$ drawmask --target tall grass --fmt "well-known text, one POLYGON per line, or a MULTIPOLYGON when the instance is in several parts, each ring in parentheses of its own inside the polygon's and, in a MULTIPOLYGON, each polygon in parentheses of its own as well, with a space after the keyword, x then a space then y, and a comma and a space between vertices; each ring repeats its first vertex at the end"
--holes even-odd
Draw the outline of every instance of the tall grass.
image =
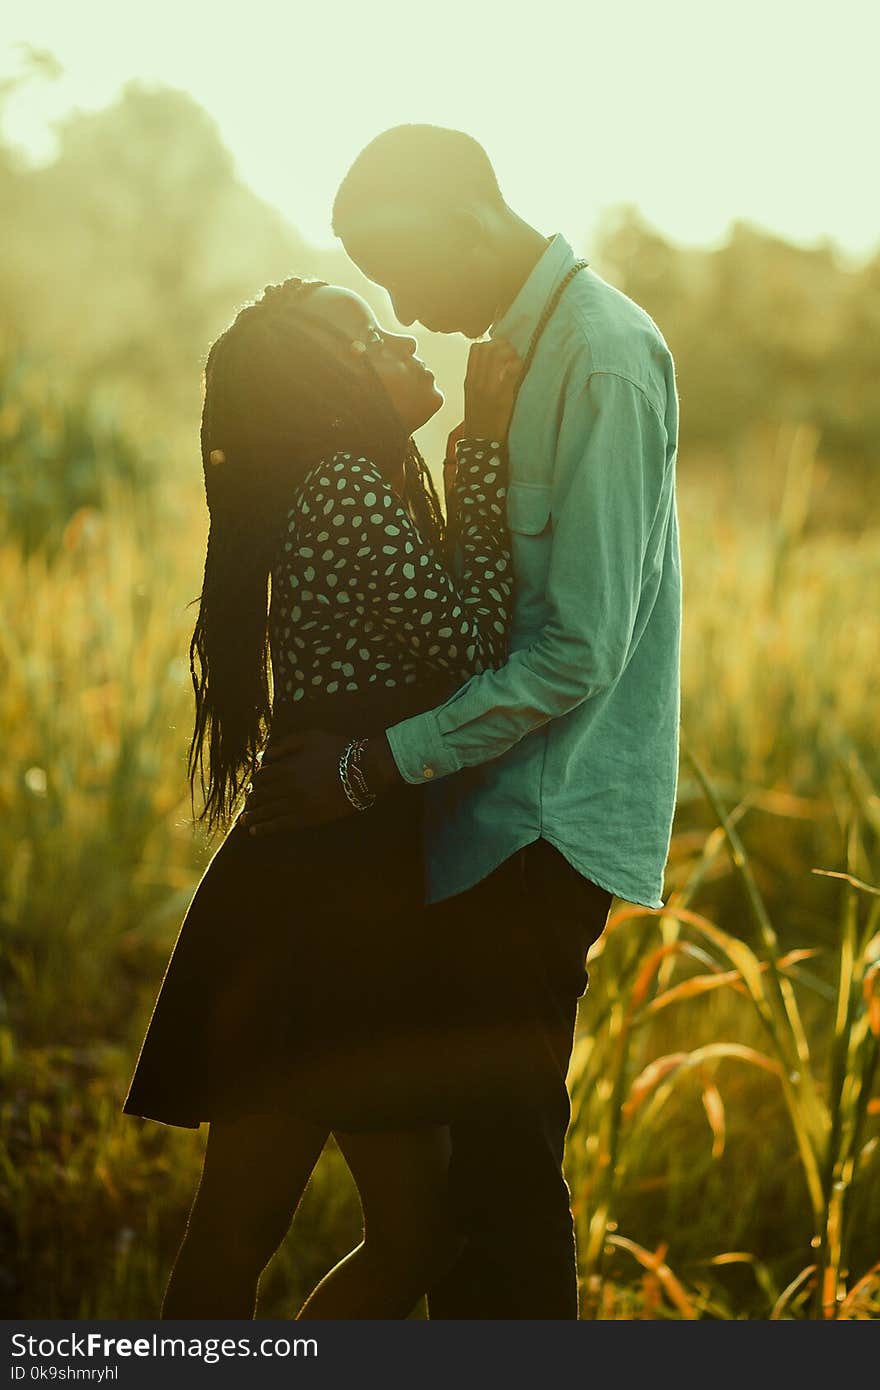
MULTIPOLYGON (((877 1136, 865 1137, 867 1117, 880 1113, 880 1103, 871 1099, 877 1078, 880 1031, 877 978, 880 968, 880 891, 844 872, 840 930, 827 952, 832 982, 803 970, 802 963, 820 954, 818 947, 783 951, 755 883, 739 834, 692 751, 687 750, 725 837, 708 843, 693 873, 658 913, 623 906, 614 912, 591 960, 604 956, 623 927, 640 922, 654 929, 604 967, 615 976, 602 1014, 576 1046, 571 1078, 576 1108, 576 1131, 588 1135, 579 1166, 579 1198, 585 1216, 582 1249, 588 1313, 597 1314, 605 1288, 606 1259, 620 1248, 632 1252, 685 1318, 708 1311, 724 1316, 724 1305, 704 1289, 689 1293, 664 1260, 667 1244, 654 1253, 619 1235, 613 1218, 630 1174, 645 1157, 644 1143, 655 1143, 659 1120, 682 1083, 695 1076, 712 1139, 711 1159, 721 1159, 727 1141, 727 1110, 716 1075, 723 1060, 751 1068, 778 1091, 787 1119, 790 1152, 798 1157, 802 1190, 801 1247, 791 1258, 804 1264, 781 1289, 766 1255, 718 1252, 714 1264, 748 1263, 755 1269, 760 1291, 772 1300, 769 1317, 782 1317, 796 1294, 801 1303, 811 1292, 813 1317, 855 1316, 862 1310, 880 1311, 880 1261, 849 1288, 849 1268, 880 1252, 880 1225, 856 1183, 865 1175, 877 1148, 877 1136), (751 1007, 733 1037, 684 1046, 688 1025, 683 1019, 673 1049, 660 1055, 641 1036, 663 1010, 692 1014, 693 1003, 733 990, 751 1007), (752 914, 759 950, 687 906, 706 861, 725 847, 752 914), (811 1042, 797 999, 801 990, 826 1003, 811 1042), (852 1214, 859 1209, 869 1218, 869 1229, 857 1232, 852 1214), (869 897, 870 906, 860 914, 859 893, 869 897), (757 1030, 761 1047, 750 1041, 757 1030)), ((856 857, 858 821, 852 820, 847 863, 856 857)), ((785 1130, 772 1134, 772 1151, 779 1154, 785 1130)))
MULTIPOLYGON (((686 589, 682 769, 663 911, 617 905, 593 955, 572 1066, 573 1121, 566 1160, 578 1228, 585 1317, 864 1318, 880 1313, 880 1177, 877 1080, 880 1027, 879 765, 877 757, 880 531, 824 535, 809 502, 816 439, 802 433, 782 439, 787 484, 780 516, 762 520, 719 516, 683 476, 680 497, 686 589)), ((130 481, 102 474, 99 495, 64 518, 51 549, 23 545, 12 527, 0 543, 0 580, 14 622, 0 630, 0 716, 8 738, 0 778, 3 964, 0 979, 0 1301, 12 1316, 154 1316, 193 1190, 205 1136, 130 1119, 118 1110, 174 934, 211 848, 190 827, 184 759, 192 724, 186 652, 204 555, 203 498, 180 488, 176 517, 148 529, 130 481)), ((261 1289, 260 1316, 290 1316, 312 1281, 357 1238, 357 1197, 338 1152, 330 1147, 261 1289)))

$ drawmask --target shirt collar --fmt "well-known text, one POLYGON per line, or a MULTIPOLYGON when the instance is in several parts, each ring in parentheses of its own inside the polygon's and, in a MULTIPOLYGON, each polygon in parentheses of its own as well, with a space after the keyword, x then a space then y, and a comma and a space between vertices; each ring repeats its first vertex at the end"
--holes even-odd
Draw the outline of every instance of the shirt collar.
POLYGON ((557 233, 553 237, 506 311, 490 328, 489 335, 493 338, 499 335, 507 339, 522 357, 528 349, 532 334, 553 291, 576 260, 572 247, 562 235, 557 233))

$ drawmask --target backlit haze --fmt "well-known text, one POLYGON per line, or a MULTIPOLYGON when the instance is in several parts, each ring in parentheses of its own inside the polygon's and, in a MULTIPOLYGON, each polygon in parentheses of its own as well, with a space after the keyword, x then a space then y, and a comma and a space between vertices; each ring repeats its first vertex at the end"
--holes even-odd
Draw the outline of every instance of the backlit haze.
POLYGON ((107 105, 129 78, 152 80, 185 89, 214 116, 243 178, 316 245, 332 243, 328 214, 336 185, 357 151, 379 130, 406 120, 428 121, 467 129, 486 145, 509 203, 544 232, 561 231, 578 243, 588 236, 603 208, 631 202, 665 235, 683 243, 710 245, 722 237, 733 218, 744 218, 794 241, 810 243, 828 235, 856 256, 872 251, 880 240, 875 165, 878 118, 876 71, 880 6, 843 0, 832 7, 750 0, 734 5, 678 0, 665 4, 568 4, 534 7, 449 0, 431 7, 401 3, 284 5, 255 0, 240 9, 156 0, 149 6, 82 0, 78 4, 7 0, 3 17, 0 74, 6 79, 22 69, 23 43, 55 55, 63 70, 55 81, 31 80, 13 95, 5 115, 5 133, 36 161, 52 158, 52 122, 74 108, 107 105))

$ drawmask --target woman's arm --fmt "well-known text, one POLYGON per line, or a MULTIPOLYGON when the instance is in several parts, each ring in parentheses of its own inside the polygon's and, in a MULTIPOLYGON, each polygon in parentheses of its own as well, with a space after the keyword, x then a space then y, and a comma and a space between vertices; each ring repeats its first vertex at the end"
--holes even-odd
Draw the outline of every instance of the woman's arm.
POLYGON ((461 556, 461 572, 455 577, 441 556, 416 528, 399 497, 372 461, 340 452, 328 463, 312 470, 304 486, 298 510, 308 525, 297 549, 301 558, 304 545, 315 576, 308 585, 323 603, 354 607, 369 621, 378 622, 421 663, 461 680, 505 661, 512 602, 512 567, 506 516, 507 463, 500 442, 474 439, 458 442, 454 505, 458 518, 456 537, 461 556))

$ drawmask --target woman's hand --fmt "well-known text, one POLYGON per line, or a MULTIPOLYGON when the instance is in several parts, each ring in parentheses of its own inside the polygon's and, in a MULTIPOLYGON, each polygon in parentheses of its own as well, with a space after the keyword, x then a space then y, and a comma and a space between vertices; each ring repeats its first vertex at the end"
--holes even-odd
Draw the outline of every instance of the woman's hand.
MULTIPOLYGON (((347 738, 317 730, 309 730, 270 742, 255 773, 245 806, 235 822, 255 837, 334 821, 354 813, 354 808, 343 790, 338 771, 339 757, 348 742, 347 738)), ((402 781, 386 738, 382 735, 368 739, 364 754, 363 769, 370 791, 379 796, 391 785, 402 781)))
POLYGON ((338 773, 338 759, 348 740, 322 731, 306 731, 278 740, 267 749, 253 778, 252 787, 236 823, 256 836, 333 821, 353 813, 354 809, 344 792, 338 773))
POLYGON ((450 513, 451 501, 457 472, 456 449, 457 442, 464 437, 464 422, 460 422, 448 435, 443 471, 444 489, 447 517, 450 513))
POLYGON ((505 441, 515 401, 522 362, 514 348, 504 339, 497 338, 486 341, 476 342, 470 347, 465 384, 465 408, 464 437, 505 441))

